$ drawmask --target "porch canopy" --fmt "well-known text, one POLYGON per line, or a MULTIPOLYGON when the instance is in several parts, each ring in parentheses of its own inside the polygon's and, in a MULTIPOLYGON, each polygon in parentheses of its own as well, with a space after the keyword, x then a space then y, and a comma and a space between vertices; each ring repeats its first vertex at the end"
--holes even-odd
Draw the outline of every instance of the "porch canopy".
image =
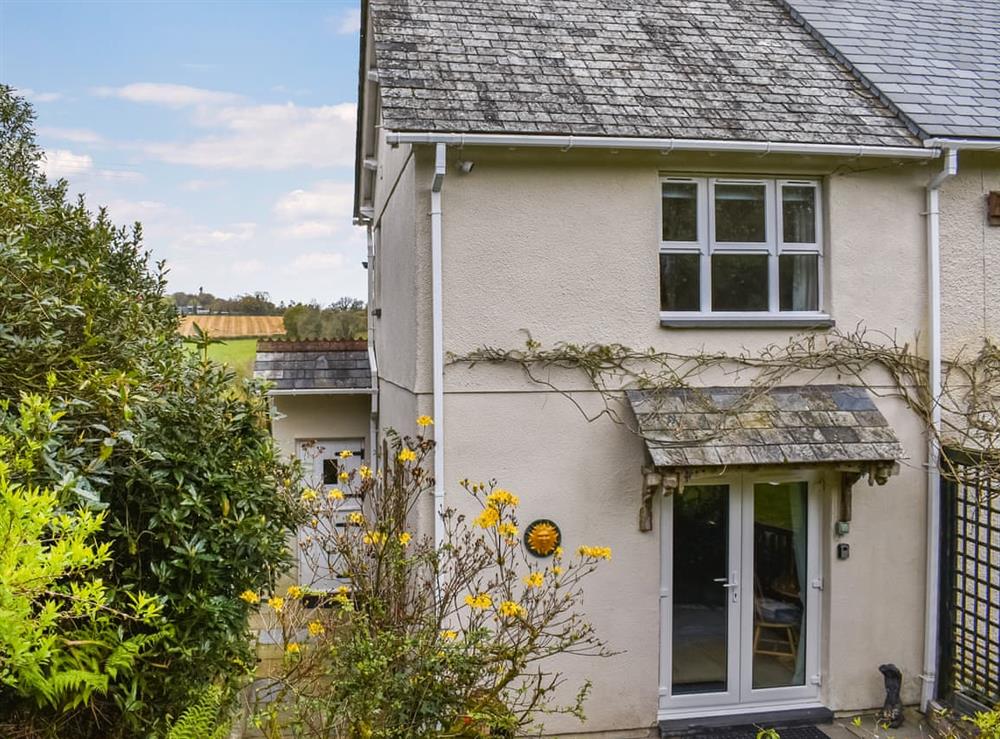
POLYGON ((787 465, 802 466, 834 465, 853 472, 865 473, 881 484, 887 479, 904 453, 898 439, 864 387, 844 385, 806 385, 766 389, 751 387, 718 387, 626 391, 655 469, 679 471, 689 468, 706 468, 787 465))

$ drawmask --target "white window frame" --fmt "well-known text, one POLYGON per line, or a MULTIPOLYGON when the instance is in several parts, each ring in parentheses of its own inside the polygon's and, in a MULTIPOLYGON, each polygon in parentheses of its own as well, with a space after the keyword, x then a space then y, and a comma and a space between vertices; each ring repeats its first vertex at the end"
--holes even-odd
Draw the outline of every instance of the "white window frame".
POLYGON ((822 181, 816 178, 791 178, 736 175, 690 175, 668 174, 660 177, 659 231, 660 237, 659 254, 700 254, 700 305, 698 311, 660 311, 661 320, 666 324, 681 323, 799 323, 806 325, 828 322, 830 317, 825 311, 825 267, 823 237, 822 181), (712 311, 711 258, 713 254, 755 254, 768 255, 768 309, 764 311, 712 311), (765 186, 765 241, 744 243, 718 242, 715 238, 715 188, 717 184, 760 185, 765 186), (779 259, 782 254, 815 254, 818 258, 818 311, 780 311, 779 259), (663 226, 662 187, 667 181, 697 184, 697 242, 671 242, 662 240, 663 226), (815 188, 815 244, 785 243, 783 237, 783 189, 790 186, 815 188))

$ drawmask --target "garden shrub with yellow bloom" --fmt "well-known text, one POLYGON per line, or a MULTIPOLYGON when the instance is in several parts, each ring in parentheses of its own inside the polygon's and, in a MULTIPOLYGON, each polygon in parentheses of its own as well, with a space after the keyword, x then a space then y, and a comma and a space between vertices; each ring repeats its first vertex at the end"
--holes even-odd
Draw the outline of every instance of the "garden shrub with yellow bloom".
MULTIPOLYGON (((461 481, 476 512, 467 516, 451 509, 443 513, 444 540, 436 547, 432 537, 411 533, 416 509, 433 491, 432 467, 434 442, 422 436, 401 438, 392 434, 378 457, 388 463, 384 469, 351 472, 337 489, 343 494, 304 501, 318 523, 308 532, 309 552, 318 553, 327 572, 336 572, 344 585, 301 582, 303 597, 271 598, 279 604, 263 611, 270 633, 282 633, 285 660, 269 691, 272 700, 260 707, 255 721, 266 737, 365 737, 387 739, 499 735, 538 731, 540 719, 551 712, 579 715, 590 684, 585 682, 566 704, 564 691, 555 689, 565 680, 545 658, 562 654, 605 656, 609 653, 579 609, 584 579, 611 555, 608 549, 588 546, 571 558, 534 559, 517 539, 519 495, 492 482, 461 481), (352 525, 323 525, 340 520, 352 525)), ((430 428, 433 419, 420 417, 417 427, 430 428)))

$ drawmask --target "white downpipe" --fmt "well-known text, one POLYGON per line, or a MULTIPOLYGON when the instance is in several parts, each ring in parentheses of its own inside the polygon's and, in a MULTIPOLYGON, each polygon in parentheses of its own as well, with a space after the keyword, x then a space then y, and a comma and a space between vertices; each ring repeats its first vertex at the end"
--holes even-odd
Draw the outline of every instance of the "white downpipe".
POLYGON ((435 167, 431 189, 431 235, 432 297, 433 409, 435 446, 434 461, 434 544, 439 547, 444 540, 444 522, 443 518, 445 494, 444 465, 445 438, 444 393, 443 311, 442 306, 442 191, 443 179, 446 172, 446 144, 437 142, 435 149, 435 167))
POLYGON ((944 167, 927 185, 927 248, 930 344, 929 349, 929 390, 931 397, 931 429, 928 434, 926 565, 926 589, 923 682, 921 697, 921 710, 925 712, 936 693, 937 648, 939 623, 940 557, 940 446, 938 438, 941 428, 941 415, 940 398, 942 390, 940 250, 940 187, 945 180, 957 173, 958 153, 956 149, 946 149, 944 167))
POLYGON ((369 421, 369 457, 367 463, 371 469, 377 469, 380 464, 378 442, 379 388, 377 358, 375 348, 375 327, 372 302, 374 294, 374 275, 376 266, 374 258, 374 225, 370 223, 366 227, 367 241, 367 260, 368 267, 366 275, 368 284, 367 329, 367 346, 372 390, 369 421))
POLYGON ((534 147, 558 148, 564 151, 575 148, 637 150, 658 150, 665 154, 674 151, 703 151, 769 154, 828 155, 855 157, 865 156, 924 159, 935 158, 940 155, 940 149, 924 147, 880 146, 721 140, 658 138, 551 135, 509 134, 475 134, 389 131, 386 135, 388 145, 411 144, 437 144, 479 146, 534 147))

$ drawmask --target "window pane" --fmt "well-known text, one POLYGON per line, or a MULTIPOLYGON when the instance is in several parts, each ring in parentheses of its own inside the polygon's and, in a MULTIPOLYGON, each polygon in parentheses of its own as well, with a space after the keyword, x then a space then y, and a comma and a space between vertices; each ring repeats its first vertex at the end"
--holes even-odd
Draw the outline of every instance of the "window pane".
POLYGON ((671 241, 694 242, 698 240, 697 223, 697 183, 673 182, 663 182, 662 187, 662 212, 663 230, 662 237, 663 241, 671 241))
POLYGON ((812 187, 794 186, 784 186, 782 190, 783 243, 816 243, 816 189, 812 187))
POLYGON ((815 254, 784 254, 779 257, 779 286, 781 311, 819 311, 818 288, 819 284, 818 271, 819 256, 815 254))
POLYGON ((700 254, 678 254, 660 253, 660 303, 662 311, 700 311, 700 254))
POLYGON ((322 485, 336 485, 338 481, 339 467, 336 459, 322 459, 323 478, 322 485))
POLYGON ((749 185, 715 184, 715 240, 719 242, 740 243, 759 243, 766 241, 766 189, 764 185, 749 185))
POLYGON ((768 256, 755 254, 714 254, 712 258, 712 311, 765 311, 769 310, 768 287, 768 256))
POLYGON ((753 571, 753 629, 752 685, 754 689, 805 685, 805 661, 808 578, 808 486, 806 482, 754 484, 753 571))

